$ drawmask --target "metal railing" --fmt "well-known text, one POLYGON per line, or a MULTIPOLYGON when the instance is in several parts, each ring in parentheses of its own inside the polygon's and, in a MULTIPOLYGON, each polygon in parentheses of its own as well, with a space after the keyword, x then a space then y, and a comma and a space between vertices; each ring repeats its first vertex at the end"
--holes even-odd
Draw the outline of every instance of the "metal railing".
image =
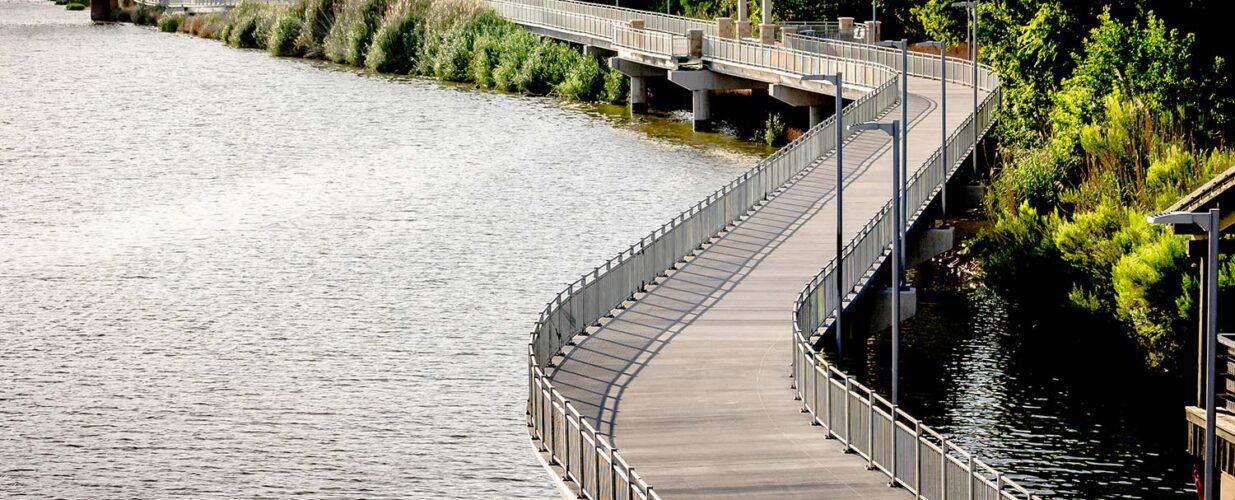
MULTIPOLYGON (((529 428, 551 460, 565 470, 565 478, 579 485, 583 496, 594 499, 623 498, 658 498, 650 486, 638 476, 612 447, 560 392, 555 390, 545 370, 572 338, 610 313, 730 225, 736 222, 835 147, 835 117, 831 117, 706 198, 567 287, 542 311, 530 339, 528 353, 530 395, 528 408, 529 428)), ((843 127, 874 119, 897 103, 898 79, 894 78, 847 106, 843 127)))
POLYGON ((589 16, 625 24, 637 19, 645 21, 645 29, 683 35, 692 29, 700 29, 706 34, 716 34, 717 28, 715 22, 640 10, 572 0, 519 0, 524 4, 549 9, 589 16))
POLYGON ((612 42, 613 46, 653 55, 674 57, 687 56, 687 40, 685 36, 662 32, 636 29, 619 25, 614 27, 612 42))
POLYGON ((506 18, 526 26, 535 26, 584 35, 599 39, 612 40, 617 22, 588 15, 540 7, 521 2, 501 0, 488 0, 488 4, 495 10, 506 18))
MULTIPOLYGON (((793 314, 794 354, 792 368, 797 393, 811 418, 855 453, 867 460, 869 465, 919 497, 930 499, 1038 499, 1036 495, 961 448, 835 367, 812 346, 811 338, 819 329, 831 326, 835 321, 837 279, 849 298, 861 292, 890 254, 891 239, 895 231, 889 202, 865 225, 843 250, 839 268, 834 259, 806 285, 795 302, 793 314)), ((984 99, 977 114, 966 119, 947 141, 949 165, 944 165, 938 149, 908 181, 906 202, 913 211, 906 228, 922 215, 950 176, 973 148, 974 127, 984 134, 994 124, 994 113, 1001 101, 1001 90, 997 88, 984 99)))
MULTIPOLYGON (((900 49, 797 34, 784 36, 784 46, 809 53, 825 54, 835 57, 871 63, 889 67, 898 72, 901 70, 902 60, 900 49)), ((941 73, 938 54, 910 51, 907 55, 908 62, 907 75, 932 79, 941 79, 941 73)), ((969 86, 973 85, 972 64, 966 60, 955 58, 947 58, 946 78, 949 82, 969 86)), ((978 64, 978 89, 992 92, 999 85, 999 80, 993 69, 986 65, 978 64)))
POLYGON ((791 73, 798 76, 843 73, 845 84, 873 89, 892 79, 897 77, 897 72, 884 65, 788 48, 777 45, 763 44, 748 40, 738 40, 713 36, 705 36, 703 42, 703 58, 734 63, 791 73))

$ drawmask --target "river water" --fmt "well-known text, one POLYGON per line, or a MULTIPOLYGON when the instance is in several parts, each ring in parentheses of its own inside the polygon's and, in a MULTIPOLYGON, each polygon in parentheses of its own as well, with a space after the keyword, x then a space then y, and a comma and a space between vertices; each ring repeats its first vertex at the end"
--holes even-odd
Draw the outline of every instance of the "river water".
MULTIPOLYGON (((1017 307, 1014 302, 980 285, 976 278, 960 276, 940 261, 920 266, 909 277, 918 290, 918 313, 904 323, 901 339, 901 403, 907 411, 1024 486, 1048 498, 1195 499, 1191 459, 1184 450, 1186 439, 1183 410, 1193 389, 1182 377, 1148 370, 1123 333, 1017 307)), ((887 395, 890 385, 890 338, 886 332, 871 338, 863 348, 847 354, 846 364, 862 379, 871 381, 887 395)))
MULTIPOLYGON (((607 109, 469 90, 418 80, 385 78, 132 26, 93 26, 87 16, 38 0, 0 0, 0 423, 0 496, 100 498, 169 497, 554 497, 551 482, 532 454, 524 423, 526 335, 544 300, 576 277, 741 172, 767 151, 712 135, 695 136, 686 124, 656 119, 629 120, 607 109)), ((1187 498, 1190 466, 1184 452, 1178 387, 1140 369, 1134 353, 1011 307, 1001 299, 928 266, 913 275, 921 290, 918 316, 906 324, 904 392, 907 409, 1030 487, 1058 498, 1187 498)), ((888 340, 881 335, 846 360, 859 376, 886 388, 888 340)))
POLYGON ((0 0, 0 411, 0 497, 138 498, 375 497, 467 498, 554 497, 552 482, 533 454, 524 423, 526 337, 543 303, 560 288, 736 176, 767 152, 716 138, 693 143, 687 123, 625 122, 589 107, 566 107, 553 100, 477 92, 416 80, 395 80, 127 25, 93 26, 85 12, 69 12, 46 1, 0 0))

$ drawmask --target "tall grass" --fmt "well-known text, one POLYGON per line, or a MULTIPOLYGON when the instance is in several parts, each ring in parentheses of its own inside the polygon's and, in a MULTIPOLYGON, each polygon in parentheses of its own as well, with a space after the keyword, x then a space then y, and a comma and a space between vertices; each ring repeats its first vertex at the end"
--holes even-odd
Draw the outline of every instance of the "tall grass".
POLYGON ((258 0, 243 0, 223 18, 194 16, 176 19, 178 30, 219 39, 235 47, 264 49, 275 55, 319 58, 365 68, 373 72, 427 76, 449 81, 474 83, 479 87, 541 95, 558 95, 568 99, 624 102, 628 86, 627 78, 591 56, 583 54, 569 45, 538 37, 509 21, 477 0, 302 0, 290 5, 274 5, 258 0))

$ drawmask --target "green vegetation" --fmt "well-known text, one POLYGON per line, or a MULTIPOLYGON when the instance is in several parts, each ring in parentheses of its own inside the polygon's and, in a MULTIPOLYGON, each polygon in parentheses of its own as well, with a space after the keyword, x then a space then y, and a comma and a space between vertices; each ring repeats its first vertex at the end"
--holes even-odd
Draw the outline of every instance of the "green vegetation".
MULTIPOLYGON (((234 47, 264 49, 274 55, 320 58, 381 73, 431 77, 447 81, 473 83, 480 87, 539 95, 557 95, 567 99, 621 103, 626 99, 628 79, 593 56, 584 55, 567 44, 541 38, 508 21, 476 0, 303 0, 291 5, 276 5, 254 0, 243 0, 226 15, 169 16, 159 23, 164 31, 179 31, 220 40, 234 47)), ((133 19, 157 16, 134 9, 133 19)))
POLYGON ((161 32, 178 32, 186 17, 184 14, 176 14, 174 15, 167 15, 161 16, 158 22, 158 27, 161 32))
MULTIPOLYGON (((1005 106, 995 136, 1001 142, 986 207, 995 222, 970 243, 969 252, 981 260, 986 281, 1040 310, 1063 304, 1075 312, 1122 326, 1144 351, 1148 365, 1167 370, 1180 366, 1195 334, 1197 284, 1185 254, 1185 238, 1146 222, 1146 215, 1164 209, 1235 162, 1235 151, 1224 146, 1233 94, 1224 57, 1217 51, 1204 52, 1196 34, 1169 28, 1166 20, 1147 8, 1154 3, 1133 1, 1092 3, 1011 1, 984 4, 983 59, 998 69, 1004 82, 1005 106)), ((931 2, 916 10, 927 33, 958 30, 946 11, 932 8, 931 2)), ((1235 265, 1224 264, 1222 302, 1235 300, 1235 265)))
POLYGON ((66 9, 72 11, 78 11, 86 9, 86 4, 78 2, 70 2, 66 4, 66 9))
POLYGON ((766 120, 762 136, 764 142, 769 146, 778 147, 782 145, 786 142, 787 125, 779 113, 769 113, 766 120))

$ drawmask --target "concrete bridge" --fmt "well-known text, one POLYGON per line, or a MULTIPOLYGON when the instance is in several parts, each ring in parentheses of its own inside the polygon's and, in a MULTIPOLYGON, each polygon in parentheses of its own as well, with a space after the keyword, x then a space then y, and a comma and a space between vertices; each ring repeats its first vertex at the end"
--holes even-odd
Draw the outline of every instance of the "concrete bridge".
MULTIPOLYGON (((583 45, 586 51, 610 54, 609 64, 631 78, 631 110, 646 110, 648 79, 664 79, 691 91, 695 128, 707 129, 711 120, 711 92, 728 89, 753 89, 810 111, 810 131, 564 289, 542 311, 528 345, 528 426, 532 439, 567 494, 594 499, 760 497, 929 498, 1004 499, 1037 497, 830 364, 820 347, 889 327, 894 292, 906 317, 916 308, 914 291, 893 286, 890 270, 892 235, 907 232, 906 265, 924 261, 953 246, 944 208, 948 182, 992 125, 1001 94, 997 78, 988 67, 859 43, 798 35, 791 26, 760 25, 760 38, 752 39, 745 19, 707 21, 568 0, 488 0, 489 5, 515 22, 543 36, 583 45), (893 217, 893 153, 888 135, 854 128, 857 123, 893 120, 904 122, 902 217, 893 217), (827 115, 834 98, 846 103, 841 117, 827 115), (824 76, 842 74, 839 88, 824 76)), ((188 10, 227 8, 236 0, 143 0, 168 8, 188 10)), ((852 19, 843 19, 822 31, 853 33, 852 19)), ((861 32, 872 42, 879 27, 869 22, 861 32)))

